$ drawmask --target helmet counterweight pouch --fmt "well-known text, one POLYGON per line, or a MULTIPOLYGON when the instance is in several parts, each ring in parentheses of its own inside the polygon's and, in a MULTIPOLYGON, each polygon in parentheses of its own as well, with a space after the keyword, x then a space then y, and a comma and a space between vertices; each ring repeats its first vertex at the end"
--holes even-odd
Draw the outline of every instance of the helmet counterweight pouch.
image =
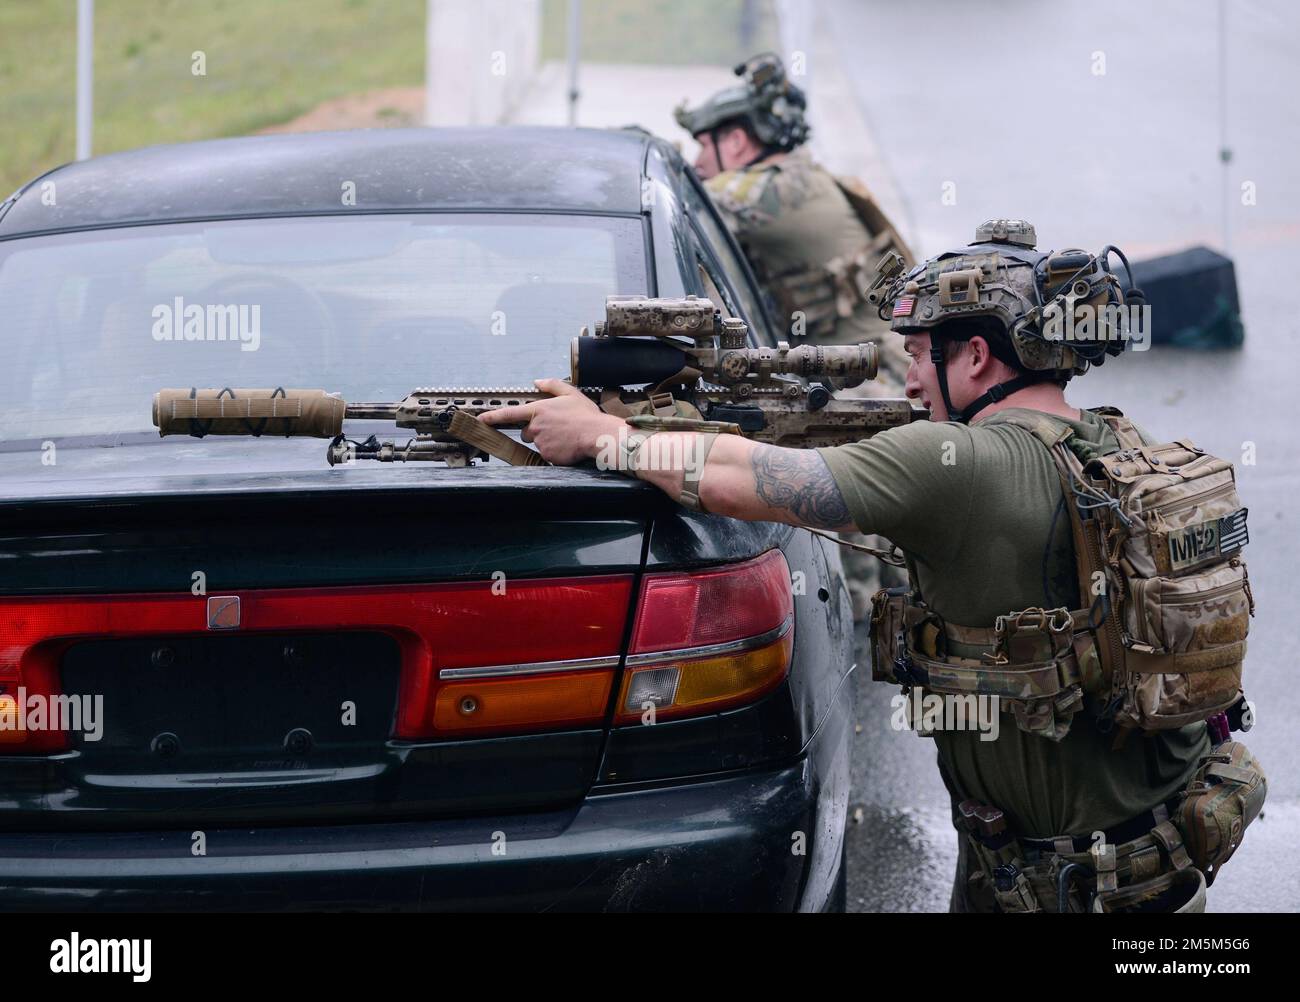
POLYGON ((1254 604, 1241 551, 1248 540, 1246 519, 1231 463, 1205 453, 1187 440, 1148 447, 1126 417, 1110 408, 1097 411, 1119 439, 1120 450, 1082 465, 1057 424, 1010 412, 1004 418, 1032 432, 1050 451, 1060 476, 1073 528, 1082 604, 1093 603, 1089 623, 1101 663, 1101 687, 1093 693, 1103 699, 1102 725, 1150 732, 1178 728, 1228 709, 1240 698, 1247 631, 1254 604))

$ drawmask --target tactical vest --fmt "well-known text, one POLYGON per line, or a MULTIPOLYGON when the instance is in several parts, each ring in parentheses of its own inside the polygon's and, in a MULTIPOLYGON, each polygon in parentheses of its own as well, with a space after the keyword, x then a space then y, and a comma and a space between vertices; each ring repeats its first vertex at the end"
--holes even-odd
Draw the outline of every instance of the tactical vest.
POLYGON ((882 256, 891 251, 899 252, 908 268, 915 262, 910 250, 862 183, 855 178, 836 176, 833 180, 863 226, 869 238, 856 252, 838 256, 817 267, 790 271, 775 275, 759 275, 772 296, 781 315, 787 317, 801 311, 805 319, 805 335, 813 341, 833 336, 838 319, 850 318, 857 309, 867 306, 867 294, 876 275, 876 268, 882 256))
MULTIPOLYGON (((866 296, 875 277, 878 262, 889 250, 899 252, 908 267, 914 263, 912 253, 863 184, 855 178, 830 175, 808 163, 807 169, 825 173, 834 186, 826 189, 843 197, 862 229, 862 243, 828 259, 795 266, 775 263, 753 246, 742 225, 737 236, 754 270, 781 317, 803 316, 803 335, 816 342, 835 336, 838 322, 869 306, 866 296)), ((782 165, 759 165, 735 172, 720 190, 711 189, 720 204, 731 207, 756 204, 782 165)), ((785 211, 800 212, 797 207, 785 211)))
POLYGON ((1184 440, 1147 447, 1130 421, 1112 407, 1096 410, 1118 439, 1120 451, 1083 463, 1068 445, 1073 431, 1044 416, 1009 412, 1004 419, 1031 432, 1050 453, 1058 473, 1072 527, 1081 608, 1011 610, 986 628, 948 624, 915 592, 905 588, 883 590, 874 596, 871 623, 872 678, 941 694, 997 696, 1023 731, 1061 740, 1089 696, 1102 729, 1154 731, 1181 727, 1229 709, 1241 698, 1241 673, 1254 603, 1241 550, 1247 541, 1246 514, 1236 490, 1233 466, 1184 440))

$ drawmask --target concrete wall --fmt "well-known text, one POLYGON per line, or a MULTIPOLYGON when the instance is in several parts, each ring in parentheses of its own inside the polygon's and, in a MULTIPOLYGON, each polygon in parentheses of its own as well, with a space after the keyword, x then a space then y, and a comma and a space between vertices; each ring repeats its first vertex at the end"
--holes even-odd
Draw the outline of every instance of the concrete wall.
POLYGON ((531 87, 538 67, 541 26, 541 0, 427 0, 426 125, 490 125, 507 121, 531 87))

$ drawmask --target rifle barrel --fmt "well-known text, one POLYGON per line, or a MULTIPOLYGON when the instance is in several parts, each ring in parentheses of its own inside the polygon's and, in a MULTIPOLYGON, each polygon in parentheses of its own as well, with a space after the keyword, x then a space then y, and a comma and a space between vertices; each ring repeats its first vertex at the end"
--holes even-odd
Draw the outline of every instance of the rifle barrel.
POLYGON ((398 402, 361 402, 346 404, 345 418, 351 420, 375 420, 392 421, 396 419, 399 406, 398 402))

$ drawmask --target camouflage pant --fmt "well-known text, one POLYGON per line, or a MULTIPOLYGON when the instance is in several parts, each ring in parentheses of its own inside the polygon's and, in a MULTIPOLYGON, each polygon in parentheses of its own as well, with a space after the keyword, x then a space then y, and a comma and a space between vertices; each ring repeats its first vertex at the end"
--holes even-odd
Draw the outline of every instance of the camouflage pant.
MULTIPOLYGON (((1199 903, 1188 904, 1183 898, 1198 872, 1193 868, 1174 873, 1168 854, 1160 853, 1150 834, 1116 846, 1119 889, 1104 896, 1116 910, 1163 912, 1204 910, 1204 881, 1200 886, 1199 903), (1137 850, 1159 854, 1158 866, 1152 870, 1149 856, 1145 872, 1140 876, 1132 875, 1137 850), (1174 889, 1165 883, 1176 878, 1187 878, 1174 889), (1122 908, 1119 903, 1125 898, 1129 899, 1122 908)), ((940 759, 939 772, 950 797, 953 825, 958 838, 959 850, 949 903, 949 912, 987 914, 1001 912, 987 874, 981 874, 981 865, 968 837, 959 827, 959 795, 940 759)), ((1021 870, 1028 880, 1038 907, 1044 912, 1053 913, 1060 911, 1056 876, 1059 871, 1038 856, 1021 870)), ((1071 880, 1068 891, 1067 911, 1087 911, 1087 897, 1080 893, 1081 883, 1071 880)), ((1085 853, 1058 857, 1057 863, 1074 862, 1090 865, 1085 853)))

